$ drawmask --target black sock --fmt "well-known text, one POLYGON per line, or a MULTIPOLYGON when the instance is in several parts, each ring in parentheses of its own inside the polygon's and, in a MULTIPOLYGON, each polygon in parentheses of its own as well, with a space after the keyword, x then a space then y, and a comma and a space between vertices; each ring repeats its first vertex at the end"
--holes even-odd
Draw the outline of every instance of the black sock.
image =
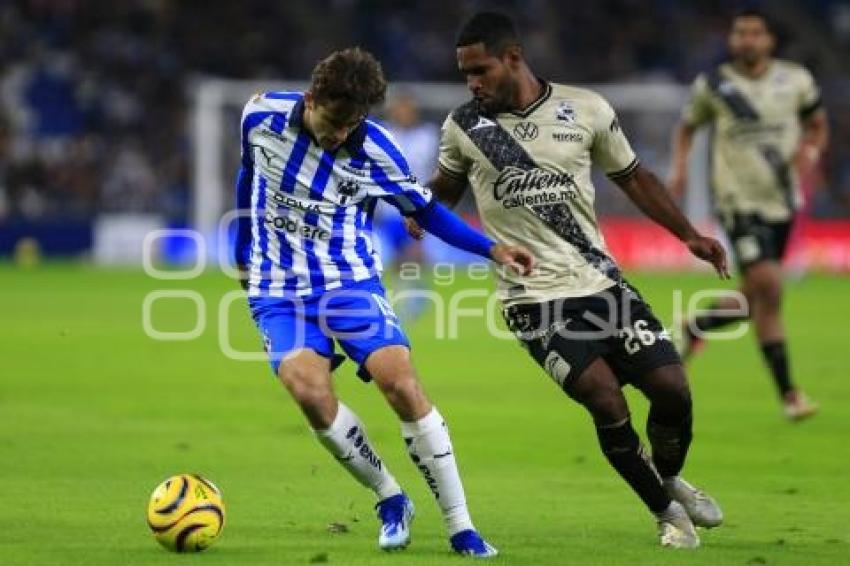
POLYGON ((717 305, 713 303, 708 312, 695 318, 689 328, 705 332, 747 319, 749 317, 742 315, 738 315, 724 314, 713 312, 717 310, 717 305))
POLYGON ((651 406, 647 423, 647 433, 652 449, 653 462, 660 476, 664 478, 678 475, 684 465, 685 461, 692 438, 692 414, 689 409, 685 416, 680 416, 671 417, 662 413, 657 406, 651 406))
POLYGON ((788 359, 785 342, 783 341, 762 344, 761 349, 766 362, 770 369, 776 386, 782 396, 793 390, 791 382, 788 359))
POLYGON ((659 513, 667 509, 671 501, 669 497, 664 490, 656 473, 646 457, 637 434, 634 430, 629 419, 613 425, 597 425, 597 434, 601 448, 609 462, 637 494, 653 513, 659 513))

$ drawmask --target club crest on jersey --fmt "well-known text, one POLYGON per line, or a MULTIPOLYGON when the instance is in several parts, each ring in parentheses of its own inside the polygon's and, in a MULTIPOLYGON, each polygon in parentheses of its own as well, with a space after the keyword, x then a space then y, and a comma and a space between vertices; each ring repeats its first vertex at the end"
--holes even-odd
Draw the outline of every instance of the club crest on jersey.
POLYGON ((344 205, 354 197, 360 189, 359 182, 355 179, 348 178, 350 179, 343 179, 338 182, 336 190, 339 196, 339 204, 344 205))
POLYGON ((575 122, 576 118, 575 110, 571 102, 567 101, 561 101, 556 109, 555 116, 556 120, 568 124, 572 124, 575 122))

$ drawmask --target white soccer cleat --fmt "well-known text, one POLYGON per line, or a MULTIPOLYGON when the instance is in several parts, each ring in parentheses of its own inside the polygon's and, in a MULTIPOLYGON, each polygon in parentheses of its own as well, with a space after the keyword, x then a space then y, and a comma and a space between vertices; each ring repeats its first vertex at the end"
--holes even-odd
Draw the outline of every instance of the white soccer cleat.
POLYGON ((694 526, 685 509, 681 504, 676 501, 672 501, 669 507, 663 512, 656 514, 660 542, 662 546, 674 548, 692 549, 696 548, 700 545, 700 541, 694 526))
POLYGON ((793 422, 797 422, 814 415, 818 412, 819 406, 811 400, 800 391, 793 390, 784 395, 783 402, 783 411, 786 418, 793 422))
POLYGON ((382 523, 379 535, 378 544, 381 549, 387 551, 404 549, 409 545, 411 537, 410 526, 415 514, 414 506, 406 494, 401 493, 378 502, 376 506, 378 516, 382 523))
POLYGON ((699 490, 680 477, 675 476, 663 479, 663 486, 668 495, 675 501, 681 504, 694 525, 700 527, 711 528, 719 526, 723 520, 723 513, 716 501, 707 494, 699 490))

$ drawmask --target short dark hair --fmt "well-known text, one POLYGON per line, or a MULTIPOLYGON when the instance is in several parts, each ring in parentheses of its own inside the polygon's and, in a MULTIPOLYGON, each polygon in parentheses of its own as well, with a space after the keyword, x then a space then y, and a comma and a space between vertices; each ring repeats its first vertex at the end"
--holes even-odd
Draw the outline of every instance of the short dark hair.
POLYGON ((387 87, 387 83, 381 65, 372 54, 357 47, 336 51, 318 63, 312 71, 311 84, 311 92, 317 102, 341 103, 355 110, 365 112, 372 106, 384 101, 387 87))
POLYGON ((756 18, 761 19, 767 31, 772 35, 776 35, 776 27, 771 17, 764 11, 756 7, 745 7, 734 12, 731 21, 733 25, 738 18, 756 18))
POLYGON ((488 53, 501 55, 508 46, 521 45, 516 27, 511 17, 499 12, 478 12, 465 23, 459 32, 456 43, 456 47, 463 47, 482 43, 488 53))

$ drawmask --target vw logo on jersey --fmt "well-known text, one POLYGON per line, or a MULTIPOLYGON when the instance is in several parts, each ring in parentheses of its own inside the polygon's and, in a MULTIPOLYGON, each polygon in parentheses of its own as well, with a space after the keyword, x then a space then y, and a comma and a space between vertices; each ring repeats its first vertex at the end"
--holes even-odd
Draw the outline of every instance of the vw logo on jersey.
POLYGON ((538 137, 539 130, 537 125, 531 122, 520 122, 514 126, 513 132, 516 137, 522 141, 530 141, 538 137))

